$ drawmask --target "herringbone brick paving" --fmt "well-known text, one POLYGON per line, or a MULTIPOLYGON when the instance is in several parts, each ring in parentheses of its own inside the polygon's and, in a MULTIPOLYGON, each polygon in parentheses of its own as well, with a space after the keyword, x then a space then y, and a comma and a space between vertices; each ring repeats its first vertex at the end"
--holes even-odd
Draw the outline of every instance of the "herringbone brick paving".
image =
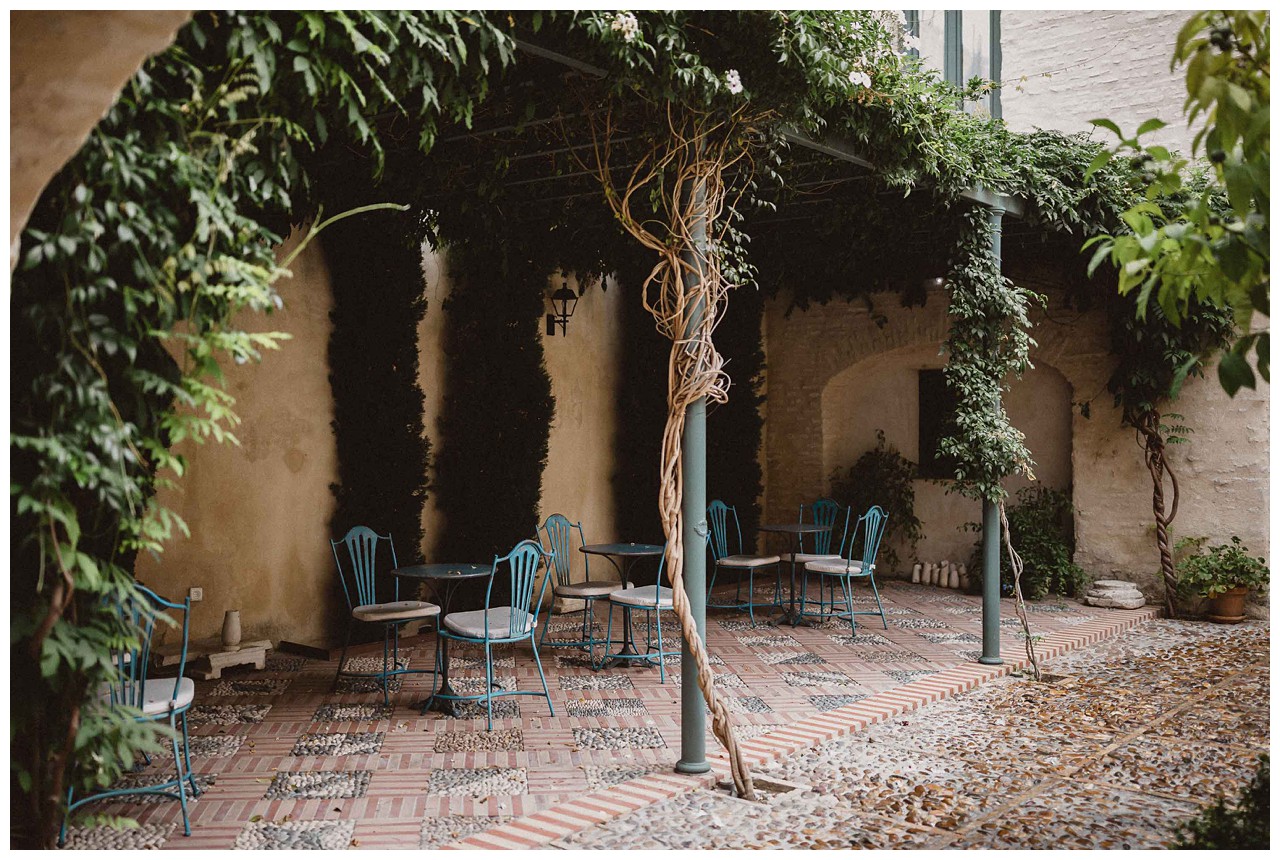
MULTIPOLYGON (((409 707, 429 694, 431 675, 407 676, 386 713, 378 691, 329 693, 335 663, 275 655, 264 671, 229 671, 222 682, 198 682, 192 736, 215 745, 192 760, 196 775, 217 777, 206 793, 191 804, 192 837, 182 837, 177 801, 97 803, 91 811, 127 815, 149 826, 144 832, 169 829, 164 848, 284 847, 303 828, 341 842, 347 829, 322 824, 294 827, 293 822, 356 822, 349 843, 359 847, 424 847, 451 842, 481 828, 548 810, 554 819, 576 804, 588 820, 610 814, 607 798, 611 791, 625 809, 646 798, 643 782, 621 782, 645 774, 670 774, 680 751, 680 665, 669 663, 667 684, 659 684, 658 668, 634 663, 596 673, 573 658, 579 651, 542 649, 555 717, 541 698, 513 697, 520 715, 494 719, 494 733, 486 733, 484 717, 455 719, 409 707), (332 775, 293 780, 289 773, 332 775), (213 740, 240 738, 239 746, 213 740)), ((708 649, 723 660, 727 682, 719 689, 734 705, 735 718, 754 755, 835 735, 845 712, 883 713, 896 698, 919 700, 935 673, 971 664, 981 633, 980 599, 951 591, 891 582, 882 590, 890 621, 887 631, 876 617, 860 616, 857 639, 851 643, 846 624, 829 622, 812 627, 747 626, 741 613, 709 610, 708 649), (902 698, 892 692, 901 687, 914 692, 902 698)), ((1046 636, 1115 619, 1125 625, 1155 612, 1107 611, 1055 600, 1032 606, 1033 633, 1046 636)), ((515 661, 495 674, 514 678, 520 689, 540 688, 527 643, 505 650, 515 661)), ((473 651, 454 649, 453 679, 480 678, 473 651)), ((1016 659, 1023 647, 1017 627, 1003 628, 1005 656, 1016 659)), ((410 654, 412 666, 431 666, 432 645, 418 645, 410 654)), ((708 739, 712 761, 722 767, 716 741, 708 739)), ((953 680, 924 697, 949 695, 953 680)), ((171 760, 159 759, 145 773, 171 767, 171 760)), ((1001 602, 1006 622, 1014 616, 1011 601, 1001 602)), ((565 625, 564 635, 574 636, 578 625, 565 625)))

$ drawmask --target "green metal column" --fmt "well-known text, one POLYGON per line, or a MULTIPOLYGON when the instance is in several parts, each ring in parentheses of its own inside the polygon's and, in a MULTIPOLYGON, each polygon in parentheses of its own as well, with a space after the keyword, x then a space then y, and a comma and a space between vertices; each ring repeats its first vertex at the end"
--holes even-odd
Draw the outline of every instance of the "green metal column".
MULTIPOLYGON (((1000 653, 1000 552, 1001 532, 998 503, 984 500, 982 525, 983 535, 982 560, 983 594, 982 609, 983 642, 980 663, 997 666, 1003 662, 1000 653)), ((1001 243, 1003 208, 991 207, 988 212, 992 229, 991 246, 998 268, 1001 262, 1002 247, 1001 243)), ((994 407, 999 408, 999 397, 997 393, 994 407)))
MULTIPOLYGON (((706 509, 706 401, 702 398, 687 407, 682 438, 683 492, 682 501, 684 561, 683 580, 696 628, 705 643, 706 627, 706 509)), ((699 673, 686 642, 682 642, 681 687, 681 757, 675 767, 678 772, 691 774, 704 773, 711 769, 706 757, 706 716, 702 694, 698 684, 699 673)), ((692 240, 705 252, 706 247, 705 186, 700 185, 694 191, 696 216, 692 225, 692 240)), ((696 287, 702 272, 701 256, 685 250, 683 259, 698 275, 686 274, 691 289, 696 287)), ((700 302, 690 315, 686 336, 699 327, 705 308, 700 302)))

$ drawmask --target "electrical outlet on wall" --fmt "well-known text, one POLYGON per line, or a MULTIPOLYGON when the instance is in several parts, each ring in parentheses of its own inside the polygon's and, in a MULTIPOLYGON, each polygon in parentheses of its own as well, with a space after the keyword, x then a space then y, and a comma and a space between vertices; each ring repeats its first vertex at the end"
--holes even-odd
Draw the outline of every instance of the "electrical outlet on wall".
POLYGON ((198 602, 203 600, 203 587, 191 587, 189 590, 188 595, 191 602, 198 602))

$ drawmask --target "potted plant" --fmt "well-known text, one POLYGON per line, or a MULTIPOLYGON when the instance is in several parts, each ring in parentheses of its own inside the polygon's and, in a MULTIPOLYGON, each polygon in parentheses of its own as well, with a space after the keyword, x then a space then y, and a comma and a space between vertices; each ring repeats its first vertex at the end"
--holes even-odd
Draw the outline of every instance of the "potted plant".
POLYGON ((1216 546, 1202 552, 1206 538, 1185 539, 1179 542, 1178 550, 1193 547, 1197 551, 1183 558, 1177 566, 1179 589, 1189 595, 1201 595, 1210 600, 1208 619, 1218 623, 1238 623, 1244 620, 1244 602, 1251 589, 1263 590, 1269 581, 1269 570, 1263 558, 1250 556, 1238 536, 1233 536, 1230 543, 1216 546))

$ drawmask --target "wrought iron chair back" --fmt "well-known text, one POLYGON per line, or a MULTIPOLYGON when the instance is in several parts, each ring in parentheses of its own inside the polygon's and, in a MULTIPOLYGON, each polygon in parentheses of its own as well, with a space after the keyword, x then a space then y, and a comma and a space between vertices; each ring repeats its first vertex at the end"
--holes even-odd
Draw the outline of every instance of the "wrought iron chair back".
MULTIPOLYGON (((811 552, 822 555, 835 554, 843 557, 848 536, 848 527, 852 509, 829 498, 821 498, 809 505, 810 516, 814 524, 829 527, 829 531, 820 532, 813 534, 813 547, 811 552), (838 526, 840 526, 840 541, 835 553, 830 549, 838 526), (841 511, 844 515, 842 525, 840 521, 841 511)), ((805 507, 802 503, 800 507, 800 522, 805 523, 805 507)))
MULTIPOLYGON (((393 539, 390 534, 384 536, 365 526, 355 526, 349 530, 343 538, 337 541, 330 541, 344 595, 349 609, 377 603, 377 571, 376 562, 379 543, 386 540, 391 556, 391 570, 398 567, 393 539), (338 549, 339 545, 344 545, 347 551, 350 570, 345 570, 338 549)), ((399 600, 399 581, 395 580, 395 599, 399 600)))
MULTIPOLYGON (((576 528, 580 547, 585 544, 585 540, 581 522, 573 523, 564 515, 556 513, 549 516, 541 527, 541 531, 545 534, 545 541, 542 545, 556 577, 556 585, 567 586, 571 584, 572 534, 576 528)), ((584 579, 589 581, 589 559, 584 554, 583 561, 586 573, 584 579)))
POLYGON ((141 709, 144 705, 148 671, 157 623, 161 618, 168 619, 160 623, 171 624, 181 629, 181 653, 170 701, 176 701, 186 662, 189 638, 190 599, 186 598, 180 603, 168 601, 144 586, 134 584, 136 594, 124 599, 116 608, 126 635, 135 635, 137 639, 114 651, 112 659, 117 671, 110 685, 110 704, 141 709), (168 617, 169 610, 181 616, 179 621, 168 617))
POLYGON ((731 514, 734 531, 736 531, 738 552, 742 550, 742 535, 736 507, 728 505, 721 500, 717 499, 711 502, 708 507, 708 518, 710 527, 708 531, 708 541, 711 545, 714 559, 718 561, 732 554, 729 548, 729 519, 731 514))
MULTIPOLYGON (((881 507, 874 505, 858 520, 863 532, 862 571, 867 574, 874 569, 875 561, 884 532, 887 521, 887 515, 881 507)), ((851 542, 849 549, 849 556, 852 560, 854 546, 851 542)))
POLYGON ((531 539, 519 542, 506 556, 495 556, 486 592, 485 605, 485 641, 490 641, 488 612, 492 607, 493 585, 498 575, 499 566, 506 564, 509 572, 510 593, 508 636, 501 641, 513 641, 531 637, 535 628, 535 620, 540 609, 548 578, 544 577, 538 593, 537 606, 533 601, 539 565, 547 554, 539 544, 531 539))

